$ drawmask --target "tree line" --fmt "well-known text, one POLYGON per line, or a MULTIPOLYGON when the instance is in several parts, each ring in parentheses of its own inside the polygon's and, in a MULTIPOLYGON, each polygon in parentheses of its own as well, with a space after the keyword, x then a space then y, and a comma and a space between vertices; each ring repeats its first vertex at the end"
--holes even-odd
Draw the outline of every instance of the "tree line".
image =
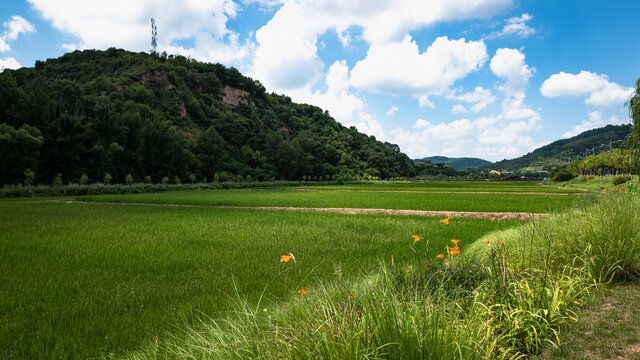
POLYGON ((222 65, 198 62, 181 56, 137 53, 111 48, 105 51, 88 50, 69 53, 59 58, 36 62, 35 67, 3 71, 0 79, 0 184, 68 182, 102 182, 106 179, 115 182, 178 182, 247 179, 260 181, 281 180, 333 180, 340 179, 413 177, 418 173, 411 160, 394 144, 384 143, 338 123, 325 111, 315 106, 293 103, 289 97, 267 92, 260 83, 222 65))

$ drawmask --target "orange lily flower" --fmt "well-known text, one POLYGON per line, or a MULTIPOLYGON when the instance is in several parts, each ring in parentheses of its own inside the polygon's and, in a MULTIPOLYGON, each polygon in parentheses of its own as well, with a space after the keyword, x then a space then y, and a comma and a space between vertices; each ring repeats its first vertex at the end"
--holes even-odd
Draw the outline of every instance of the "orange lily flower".
POLYGON ((459 242, 460 242, 462 241, 458 239, 455 239, 451 240, 452 243, 457 246, 459 242))
POLYGON ((441 259, 445 256, 443 254, 439 254, 436 256, 438 259, 441 259))
POLYGON ((423 239, 423 238, 417 235, 412 235, 413 240, 414 238, 414 243, 419 241, 423 239))
POLYGON ((282 255, 280 259, 281 264, 283 262, 287 262, 287 263, 294 257, 287 255, 282 255))
POLYGON ((303 296, 307 295, 305 294, 311 291, 310 290, 300 289, 302 290, 298 290, 297 293, 298 293, 302 296, 303 296))

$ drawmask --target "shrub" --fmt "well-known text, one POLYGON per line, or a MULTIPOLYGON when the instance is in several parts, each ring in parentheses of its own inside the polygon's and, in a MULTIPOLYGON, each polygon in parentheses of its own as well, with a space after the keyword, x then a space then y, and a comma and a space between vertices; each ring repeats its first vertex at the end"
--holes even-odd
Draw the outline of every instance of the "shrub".
POLYGON ((131 174, 127 174, 125 178, 125 184, 127 185, 131 185, 133 182, 133 178, 131 174))
POLYGON ((150 184, 152 183, 152 179, 151 176, 145 176, 144 181, 146 184, 150 184))
POLYGON ((62 186, 62 175, 63 174, 59 173, 54 177, 52 184, 55 188, 56 187, 62 186))
POLYGON ((162 184, 169 184, 169 178, 168 176, 164 176, 161 181, 162 184))
POLYGON ((555 182, 561 182, 568 181, 576 177, 577 175, 565 168, 557 168, 552 171, 551 179, 555 182))
POLYGON ((612 184, 615 186, 626 183, 627 182, 631 180, 631 176, 627 175, 621 175, 617 176, 614 176, 612 179, 612 184))
POLYGON ((89 181, 89 179, 86 173, 83 173, 80 179, 79 180, 79 184, 82 185, 86 185, 89 181))
POLYGON ((26 169, 24 173, 25 179, 25 185, 32 185, 34 184, 35 174, 31 169, 26 169))
POLYGON ((103 184, 105 185, 109 185, 111 184, 112 176, 111 174, 107 172, 104 176, 103 179, 103 184))

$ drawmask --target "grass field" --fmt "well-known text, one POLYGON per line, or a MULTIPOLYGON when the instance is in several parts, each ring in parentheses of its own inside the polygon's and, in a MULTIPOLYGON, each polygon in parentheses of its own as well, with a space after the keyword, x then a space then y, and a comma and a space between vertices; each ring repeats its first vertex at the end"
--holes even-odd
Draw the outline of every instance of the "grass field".
POLYGON ((466 211, 491 212, 525 212, 544 213, 552 211, 560 211, 574 206, 578 201, 590 199, 591 195, 579 195, 557 196, 522 194, 414 193, 408 192, 357 192, 335 191, 291 191, 283 189, 259 191, 237 190, 200 190, 196 191, 137 194, 83 196, 76 199, 92 201, 152 203, 161 204, 183 204, 213 206, 239 206, 250 207, 255 206, 341 208, 400 209, 415 210, 466 211))
MULTIPOLYGON (((266 299, 287 299, 301 287, 313 288, 314 282, 331 278, 337 265, 346 276, 377 268, 380 261, 390 261, 392 254, 399 265, 416 259, 410 249, 411 235, 420 234, 427 238, 432 253, 439 251, 455 237, 470 243, 488 231, 515 226, 516 222, 495 222, 473 219, 456 219, 448 226, 439 224, 437 218, 278 212, 247 210, 194 208, 169 208, 91 204, 37 203, 19 200, 0 202, 0 299, 0 354, 2 358, 85 358, 111 352, 119 353, 136 348, 146 338, 160 335, 185 321, 192 322, 199 312, 215 317, 224 314, 235 295, 234 283, 240 293, 255 303, 264 290, 266 299), (280 256, 291 252, 296 256, 297 263, 279 263, 280 256)), ((188 199, 192 194, 185 191, 182 196, 188 199)), ((179 194, 160 194, 175 197, 179 194)))
POLYGON ((577 189, 572 189, 560 188, 552 186, 547 187, 540 186, 538 182, 522 181, 430 181, 426 182, 384 182, 368 184, 335 185, 313 186, 303 186, 299 188, 323 190, 352 190, 393 191, 414 191, 437 192, 525 192, 548 193, 578 193, 584 191, 577 189))

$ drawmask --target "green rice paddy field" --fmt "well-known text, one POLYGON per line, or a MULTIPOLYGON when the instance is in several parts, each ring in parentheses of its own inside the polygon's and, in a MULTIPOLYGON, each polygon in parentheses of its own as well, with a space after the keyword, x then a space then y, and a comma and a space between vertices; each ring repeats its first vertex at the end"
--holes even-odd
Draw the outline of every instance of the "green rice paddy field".
MULTIPOLYGON (((116 205, 101 203, 54 203, 28 199, 0 200, 0 358, 84 358, 123 353, 136 349, 144 340, 179 330, 181 325, 194 323, 205 317, 223 317, 239 294, 255 304, 261 299, 263 306, 286 300, 302 288, 313 290, 314 284, 335 278, 336 268, 347 277, 376 269, 381 262, 404 264, 417 260, 409 245, 415 233, 425 238, 419 246, 427 246, 432 254, 439 252, 455 238, 468 245, 490 231, 516 226, 521 222, 457 218, 444 226, 434 217, 290 212, 260 210, 116 205), (296 262, 280 263, 280 255, 295 254, 296 262)), ((580 195, 558 196, 514 194, 448 194, 345 192, 351 188, 330 187, 316 192, 288 191, 203 191, 83 197, 87 200, 217 205, 266 206, 353 207, 401 209, 493 211, 531 211, 532 200, 535 212, 560 211, 589 196, 580 195)), ((485 183, 466 183, 472 191, 506 191, 513 185, 483 187, 485 183)), ((551 191, 551 188, 534 187, 532 192, 551 191)), ((381 189, 396 189, 404 186, 384 185, 381 189)), ((367 190, 379 190, 375 186, 367 185, 367 190)))
POLYGON ((346 191, 333 187, 327 190, 313 191, 295 191, 300 189, 237 190, 203 190, 121 195, 102 195, 78 197, 79 200, 110 202, 124 202, 166 204, 178 204, 212 206, 271 207, 303 207, 338 208, 395 209, 451 211, 494 212, 523 212, 544 213, 561 210, 574 206, 578 201, 590 198, 581 194, 552 195, 546 194, 486 193, 501 190, 493 188, 479 192, 483 188, 473 187, 478 193, 446 193, 410 191, 406 192, 398 192, 397 188, 386 186, 380 191, 346 191))

